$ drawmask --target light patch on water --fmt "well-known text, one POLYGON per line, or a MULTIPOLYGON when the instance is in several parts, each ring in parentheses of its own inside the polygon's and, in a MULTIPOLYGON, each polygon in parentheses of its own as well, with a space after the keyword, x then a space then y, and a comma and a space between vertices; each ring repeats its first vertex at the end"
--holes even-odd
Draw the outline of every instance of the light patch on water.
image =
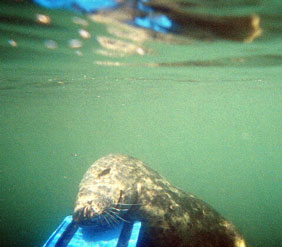
POLYGON ((105 36, 98 36, 97 39, 99 43, 103 48, 111 50, 125 54, 133 54, 144 55, 145 53, 145 49, 140 46, 133 43, 131 43, 116 39, 107 37, 105 36))
POLYGON ((13 41, 12 39, 7 42, 13 47, 17 47, 18 45, 18 44, 14 39, 13 41))
POLYGON ((113 51, 111 51, 103 49, 96 49, 93 51, 97 54, 98 54, 109 57, 125 57, 125 54, 113 51))
POLYGON ((119 38, 127 39, 135 42, 142 43, 149 39, 149 35, 147 30, 137 29, 132 27, 128 25, 120 24, 121 25, 109 26, 108 25, 107 31, 111 34, 119 38))
POLYGON ((110 66, 121 67, 119 66, 124 66, 128 65, 128 64, 120 62, 106 61, 95 61, 94 63, 98 65, 110 66))
POLYGON ((49 49, 57 49, 58 47, 58 45, 56 41, 52 40, 45 40, 44 42, 44 46, 49 49))
POLYGON ((81 48, 82 46, 82 41, 81 41, 77 39, 70 39, 68 42, 70 48, 75 49, 81 48))
POLYGON ((88 21, 82 18, 75 16, 72 18, 72 22, 78 25, 84 26, 88 26, 89 25, 88 21))
POLYGON ((36 14, 36 19, 37 23, 47 25, 51 24, 51 17, 43 14, 36 14))
POLYGON ((79 29, 79 31, 78 31, 80 36, 85 39, 87 39, 91 38, 91 35, 87 30, 83 29, 79 29))

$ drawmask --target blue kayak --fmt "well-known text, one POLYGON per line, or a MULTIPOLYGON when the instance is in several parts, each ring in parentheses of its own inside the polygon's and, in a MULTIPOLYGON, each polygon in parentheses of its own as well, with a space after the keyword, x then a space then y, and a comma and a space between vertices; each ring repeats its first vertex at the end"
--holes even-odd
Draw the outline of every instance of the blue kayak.
POLYGON ((123 223, 115 227, 106 229, 100 229, 96 227, 90 226, 84 227, 80 227, 73 223, 72 216, 67 216, 42 247, 115 247, 119 246, 136 247, 140 229, 141 227, 141 222, 136 222, 129 226, 125 226, 126 223, 123 223), (126 240, 121 240, 121 235, 128 235, 126 240))

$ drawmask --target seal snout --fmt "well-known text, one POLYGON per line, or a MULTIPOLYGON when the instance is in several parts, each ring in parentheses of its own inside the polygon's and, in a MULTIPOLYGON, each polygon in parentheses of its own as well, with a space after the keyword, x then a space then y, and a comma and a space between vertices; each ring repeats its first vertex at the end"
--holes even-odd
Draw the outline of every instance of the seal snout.
POLYGON ((89 224, 94 222, 97 217, 103 213, 103 209, 102 208, 97 206, 93 201, 87 201, 83 203, 76 205, 73 215, 73 217, 74 221, 80 224, 89 224))

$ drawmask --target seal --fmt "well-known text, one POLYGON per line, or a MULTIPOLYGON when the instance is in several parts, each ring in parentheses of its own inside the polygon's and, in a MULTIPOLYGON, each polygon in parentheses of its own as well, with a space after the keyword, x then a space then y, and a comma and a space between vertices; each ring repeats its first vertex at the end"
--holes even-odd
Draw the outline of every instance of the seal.
POLYGON ((129 224, 135 221, 141 221, 142 225, 137 246, 144 247, 246 247, 245 241, 233 224, 228 221, 202 200, 191 194, 185 192, 169 183, 168 181, 146 165, 140 160, 126 155, 118 154, 110 154, 96 161, 88 170, 85 174, 80 184, 73 215, 73 221, 80 226, 89 225, 98 225, 112 227, 120 223, 129 224))

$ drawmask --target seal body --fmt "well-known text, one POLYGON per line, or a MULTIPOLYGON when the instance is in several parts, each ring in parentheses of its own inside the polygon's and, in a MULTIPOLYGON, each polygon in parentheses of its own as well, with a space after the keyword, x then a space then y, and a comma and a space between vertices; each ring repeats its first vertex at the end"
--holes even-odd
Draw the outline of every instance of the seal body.
POLYGON ((142 222, 141 234, 138 241, 138 247, 245 247, 246 245, 244 240, 235 227, 206 203, 193 195, 185 192, 177 188, 171 184, 156 172, 148 167, 141 161, 126 155, 118 154, 110 154, 96 161, 88 170, 81 181, 73 215, 74 222, 83 225, 95 224, 113 227, 121 222, 132 222, 137 220, 142 222))

